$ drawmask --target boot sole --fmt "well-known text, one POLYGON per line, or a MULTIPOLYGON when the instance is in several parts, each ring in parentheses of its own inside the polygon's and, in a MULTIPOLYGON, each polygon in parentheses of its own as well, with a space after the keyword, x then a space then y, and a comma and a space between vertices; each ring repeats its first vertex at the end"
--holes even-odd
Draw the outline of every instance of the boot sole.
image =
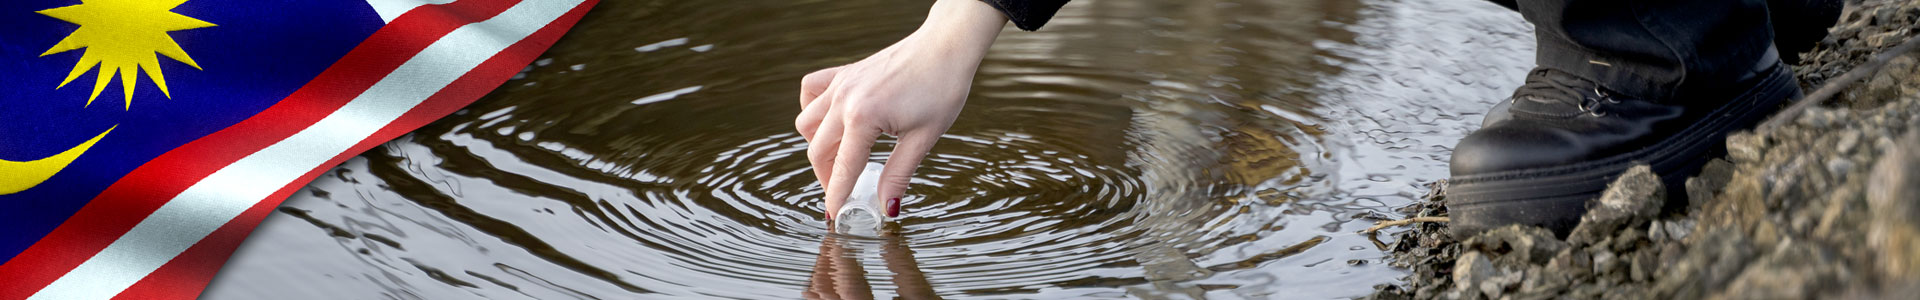
MULTIPOLYGON (((1717 156, 1725 154, 1725 138, 1730 132, 1751 128, 1779 107, 1782 102, 1803 96, 1789 68, 1776 62, 1756 87, 1717 108, 1700 122, 1691 125, 1671 138, 1646 148, 1597 160, 1547 168, 1524 169, 1453 177, 1449 180, 1446 200, 1451 221, 1448 226, 1453 236, 1462 237, 1509 224, 1525 224, 1545 227, 1563 235, 1574 227, 1587 209, 1589 201, 1596 198, 1626 169, 1641 163, 1648 164, 1669 189, 1684 186, 1685 178, 1697 173, 1711 155, 1717 156)), ((1686 193, 1669 192, 1669 200, 1686 193)))

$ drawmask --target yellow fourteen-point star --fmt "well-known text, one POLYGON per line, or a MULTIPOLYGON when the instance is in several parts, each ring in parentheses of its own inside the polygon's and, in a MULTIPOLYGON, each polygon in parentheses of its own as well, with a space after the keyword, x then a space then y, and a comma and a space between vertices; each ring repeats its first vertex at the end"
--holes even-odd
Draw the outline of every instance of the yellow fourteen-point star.
POLYGON ((64 86, 96 66, 101 66, 92 91, 86 103, 90 105, 112 79, 114 74, 119 74, 127 109, 131 108, 131 100, 137 81, 136 73, 143 71, 157 85, 164 95, 170 98, 170 92, 158 64, 157 53, 199 69, 198 65, 166 32, 215 26, 216 25, 169 11, 188 0, 85 0, 82 4, 43 10, 37 12, 81 26, 40 56, 44 56, 84 48, 82 57, 56 89, 64 86))

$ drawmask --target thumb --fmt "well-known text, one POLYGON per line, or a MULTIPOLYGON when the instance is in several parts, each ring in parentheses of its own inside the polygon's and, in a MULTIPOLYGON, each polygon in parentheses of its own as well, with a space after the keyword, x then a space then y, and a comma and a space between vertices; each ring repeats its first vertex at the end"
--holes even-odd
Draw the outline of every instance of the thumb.
POLYGON ((897 217, 900 213, 900 201, 908 187, 914 171, 940 137, 940 131, 922 131, 902 136, 894 150, 889 156, 880 178, 879 189, 876 194, 887 203, 886 212, 889 217, 897 217))

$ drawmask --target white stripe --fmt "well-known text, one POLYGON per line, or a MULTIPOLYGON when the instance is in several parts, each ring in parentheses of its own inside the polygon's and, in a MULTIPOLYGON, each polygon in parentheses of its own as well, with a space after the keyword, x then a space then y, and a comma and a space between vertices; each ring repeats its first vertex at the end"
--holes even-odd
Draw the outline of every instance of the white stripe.
POLYGON ((108 299, 120 293, 258 202, 372 134, 499 52, 545 26, 580 4, 583 0, 524 0, 493 18, 461 27, 441 38, 335 112, 302 131, 220 169, 182 192, 107 247, 35 294, 31 299, 108 299))
POLYGON ((454 2, 451 0, 367 0, 368 4, 373 8, 378 16, 386 23, 390 23, 396 18, 406 12, 421 6, 432 4, 442 4, 454 2))

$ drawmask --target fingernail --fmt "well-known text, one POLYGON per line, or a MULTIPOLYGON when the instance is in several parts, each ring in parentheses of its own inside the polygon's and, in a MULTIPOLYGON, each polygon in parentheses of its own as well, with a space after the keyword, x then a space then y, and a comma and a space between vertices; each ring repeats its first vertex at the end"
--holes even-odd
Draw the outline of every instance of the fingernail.
POLYGON ((900 198, 896 198, 889 199, 888 204, 888 217, 892 218, 898 216, 900 209, 900 198))

